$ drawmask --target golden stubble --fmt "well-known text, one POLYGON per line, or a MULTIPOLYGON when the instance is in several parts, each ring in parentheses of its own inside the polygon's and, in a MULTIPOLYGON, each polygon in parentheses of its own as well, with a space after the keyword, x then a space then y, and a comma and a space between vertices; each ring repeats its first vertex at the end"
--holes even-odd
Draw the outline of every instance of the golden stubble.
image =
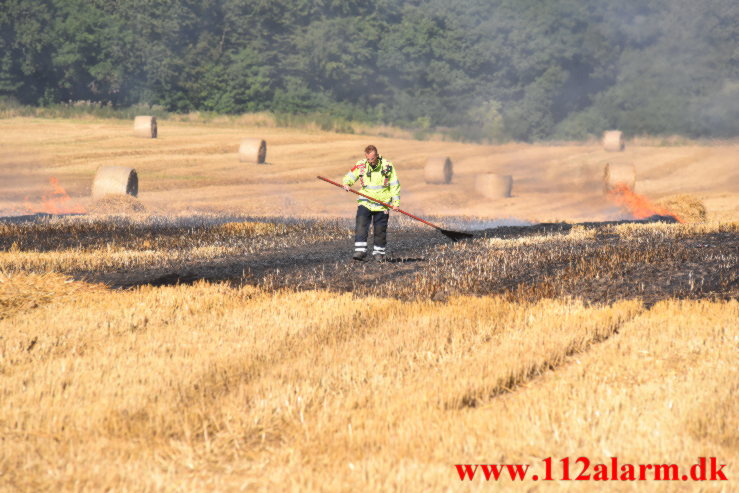
MULTIPOLYGON (((211 284, 113 291, 48 274, 43 278, 22 274, 5 279, 19 299, 38 298, 37 304, 3 302, 15 308, 0 320, 0 458, 1 484, 23 490, 237 490, 241 489, 338 490, 443 490, 461 487, 453 463, 518 462, 535 464, 544 457, 587 456, 596 462, 615 455, 626 461, 690 464, 700 455, 716 456, 734 469, 737 457, 737 412, 733 402, 739 378, 736 371, 739 310, 738 302, 664 301, 647 310, 637 300, 590 306, 568 299, 514 302, 498 297, 451 297, 447 303, 415 302, 314 291, 294 292, 211 284)), ((493 486, 476 481, 462 486, 475 489, 493 486)))

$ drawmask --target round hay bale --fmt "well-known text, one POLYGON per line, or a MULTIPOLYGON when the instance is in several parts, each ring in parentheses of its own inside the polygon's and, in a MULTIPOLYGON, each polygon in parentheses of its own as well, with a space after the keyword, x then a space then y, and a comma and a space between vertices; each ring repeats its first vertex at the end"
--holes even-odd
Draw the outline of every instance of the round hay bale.
POLYGON ((511 175, 501 175, 489 173, 477 176, 475 183, 475 187, 476 191, 485 197, 495 199, 511 197, 513 180, 511 175))
POLYGON ((636 180, 636 173, 635 166, 630 163, 606 163, 604 170, 604 175, 603 179, 605 192, 607 192, 619 184, 627 186, 632 192, 635 188, 636 180))
POLYGON ((607 151, 617 152, 625 150, 625 143, 622 131, 616 130, 609 130, 604 132, 602 142, 604 149, 607 151))
POLYGON ((152 116, 136 116, 134 120, 134 135, 138 137, 147 138, 157 138, 157 122, 156 117, 152 116))
POLYGON ((241 142, 238 153, 240 162, 250 162, 260 164, 265 163, 267 147, 265 140, 253 138, 254 139, 246 139, 241 142))
POLYGON ((676 216, 679 221, 688 223, 705 222, 707 214, 705 206, 703 202, 695 196, 688 194, 681 194, 668 196, 656 201, 656 205, 668 211, 672 214, 676 216))
POLYGON ((138 194, 138 178, 137 173, 134 169, 120 166, 101 166, 97 171, 93 182, 92 191, 92 195, 93 199, 103 198, 107 195, 130 195, 136 197, 138 194))
POLYGON ((433 157, 428 159, 424 169, 425 179, 426 183, 433 184, 447 184, 451 183, 453 174, 453 167, 452 162, 449 157, 433 157))

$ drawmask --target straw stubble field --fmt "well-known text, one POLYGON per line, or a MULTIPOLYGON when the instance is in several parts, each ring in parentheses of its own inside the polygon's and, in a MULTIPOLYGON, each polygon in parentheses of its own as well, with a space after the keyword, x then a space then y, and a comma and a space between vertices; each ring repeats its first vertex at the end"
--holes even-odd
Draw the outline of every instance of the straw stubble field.
MULTIPOLYGON (((190 226, 152 225, 152 219, 76 218, 4 225, 0 270, 5 273, 0 284, 1 478, 7 490, 251 490, 440 490, 462 488, 453 464, 471 462, 540 464, 544 457, 586 456, 598 463, 617 455, 622 461, 691 464, 700 456, 717 456, 734 471, 739 447, 738 416, 734 402, 738 382, 737 224, 582 226, 559 232, 528 228, 482 231, 469 243, 445 247, 436 262, 430 261, 439 244, 419 230, 399 231, 426 246, 407 252, 417 261, 404 263, 364 266, 364 291, 334 284, 317 265, 326 263, 344 276, 340 250, 294 266, 287 278, 303 280, 286 286, 236 273, 219 283, 206 280, 212 266, 235 252, 249 261, 287 244, 298 255, 312 244, 326 245, 348 233, 332 223, 219 223, 209 216, 190 226), (608 279, 649 269, 665 272, 676 283, 623 291, 592 303, 577 290, 603 276, 608 279), (606 262, 586 270, 580 260, 593 257, 597 243, 616 236, 611 253, 632 263, 606 262), (126 289, 112 289, 118 270, 137 270, 142 282, 126 289), (682 276, 681 267, 692 262, 704 264, 702 288, 682 276), (171 286, 183 277, 160 275, 184 263, 192 278, 171 286), (496 286, 487 271, 508 273, 508 281, 496 286), (559 273, 566 292, 551 292, 559 273), (441 298, 429 286, 450 285, 441 298), (217 248, 225 233, 238 239, 217 248), (483 284, 490 288, 487 296, 474 296, 483 284), (637 259, 631 249, 638 244, 643 255, 637 259), (392 287, 386 280, 397 276, 401 279, 392 287), (162 229, 158 239, 146 233, 162 229), (575 259, 563 265, 562 254, 575 259)), ((672 491, 675 485, 653 483, 654 488, 672 491)), ((465 484, 474 489, 485 487, 479 481, 465 484)))
POLYGON ((739 216, 739 169, 736 165, 737 142, 690 142, 683 145, 661 145, 660 139, 628 141, 625 152, 605 152, 599 142, 584 143, 480 145, 456 142, 424 141, 369 135, 338 134, 314 130, 256 126, 237 121, 217 123, 160 121, 157 139, 134 138, 131 122, 112 120, 62 120, 11 118, 0 120, 0 216, 17 210, 27 196, 35 200, 44 193, 52 176, 83 206, 90 206, 89 195, 96 170, 101 166, 122 166, 138 170, 140 199, 150 210, 171 213, 196 210, 228 211, 256 215, 311 217, 351 217, 353 201, 315 178, 318 174, 337 180, 346 173, 368 143, 376 144, 383 155, 396 163, 403 190, 402 207, 417 214, 493 218, 513 217, 533 221, 574 221, 622 219, 626 217, 585 178, 599 176, 606 163, 633 163, 637 172, 637 192, 656 200, 677 194, 693 194, 706 205, 710 220, 736 220, 739 216), (513 176, 513 197, 503 200, 486 199, 474 190, 477 177, 485 172, 513 176), (451 185, 426 185, 423 170, 428 157, 451 157, 454 173, 451 185), (241 140, 255 137, 267 140, 266 165, 239 163, 238 151, 241 140))
MULTIPOLYGON (((674 463, 687 468, 702 457, 716 457, 727 466, 728 483, 648 482, 649 490, 735 490, 739 449, 739 415, 735 403, 739 385, 739 224, 726 219, 698 224, 560 223, 476 230, 472 241, 450 245, 438 233, 398 219, 391 224, 393 260, 384 264, 350 262, 351 229, 346 219, 252 219, 232 204, 230 212, 164 214, 160 211, 0 222, 0 491, 229 491, 252 490, 411 491, 486 490, 497 485, 479 480, 460 482, 455 463, 532 464, 531 473, 542 473, 542 459, 586 456, 595 464, 617 456, 622 463, 674 463)), ((53 127, 70 148, 60 171, 86 177, 85 138, 73 146, 67 121, 53 127)), ((516 482, 521 489, 631 489, 636 483, 542 482, 516 482)), ((213 191, 200 182, 193 186, 195 200, 218 209, 213 191)), ((203 132, 182 124, 183 134, 203 132)), ((213 165, 214 175, 232 173, 213 165)), ((505 478, 499 486, 515 486, 505 478)))

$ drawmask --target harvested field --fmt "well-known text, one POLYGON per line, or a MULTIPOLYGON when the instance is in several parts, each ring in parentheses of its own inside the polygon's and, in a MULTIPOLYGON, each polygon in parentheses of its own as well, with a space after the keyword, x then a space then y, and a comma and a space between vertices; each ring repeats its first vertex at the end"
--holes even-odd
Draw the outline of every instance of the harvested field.
MULTIPOLYGON (((575 185, 583 167, 600 170, 615 156, 596 141, 585 143, 480 145, 454 142, 428 141, 422 143, 407 139, 256 126, 239 123, 193 123, 159 120, 161 131, 157 139, 139 139, 130 135, 130 122, 110 120, 54 120, 15 118, 0 120, 0 216, 25 212, 24 199, 40 197, 53 175, 75 200, 88 207, 92 180, 99 165, 135 168, 139 178, 139 198, 147 210, 178 214, 183 211, 213 211, 260 216, 325 217, 352 217, 354 200, 316 179, 316 174, 337 180, 349 170, 369 142, 377 145, 381 153, 396 164, 403 189, 402 208, 420 215, 513 218, 535 222, 573 222, 630 219, 629 215, 602 196, 602 186, 582 190, 575 185), (515 176, 515 196, 504 200, 482 199, 475 191, 476 178, 485 173, 515 176), (237 150, 245 135, 258 135, 269 143, 268 165, 250 168, 238 162, 237 150), (425 183, 424 170, 428 157, 449 156, 454 163, 454 178, 449 185, 430 185, 425 183)), ((737 142, 694 142, 683 145, 667 146, 645 140, 629 145, 617 158, 634 163, 638 177, 637 191, 653 200, 675 194, 691 194, 706 205, 708 220, 739 220, 739 169, 736 165, 737 142)))
MULTIPOLYGON (((445 302, 396 300, 322 291, 284 291, 206 283, 110 291, 98 285, 69 281, 59 274, 17 274, 0 284, 2 349, 0 364, 0 467, 5 485, 17 490, 136 490, 189 491, 259 489, 306 491, 477 489, 487 485, 480 479, 461 485, 453 465, 467 462, 539 464, 544 457, 586 456, 604 464, 615 455, 625 462, 675 463, 687 469, 700 456, 718 457, 732 475, 739 460, 734 399, 737 389, 738 301, 668 300, 647 308, 638 299, 594 306, 575 300, 512 301, 504 297, 451 297, 445 302)), ((549 486, 590 491, 592 484, 566 482, 549 486)), ((651 481, 649 490, 674 491, 674 484, 651 481)))
POLYGON ((624 152, 650 157, 639 174, 639 192, 681 206, 696 222, 680 224, 667 215, 632 222, 598 191, 564 193, 568 171, 599 162, 605 154, 599 143, 555 146, 488 146, 426 142, 430 154, 452 156, 456 172, 451 185, 425 185, 419 143, 387 138, 371 138, 399 167, 404 188, 403 207, 450 229, 474 232, 473 239, 452 244, 438 232, 395 213, 390 217, 388 262, 352 262, 354 201, 313 181, 316 174, 340 177, 369 138, 281 129, 162 122, 158 139, 135 139, 111 121, 76 122, 14 119, 0 122, 0 144, 13 149, 0 164, 1 209, 15 214, 0 218, 0 491, 402 491, 565 490, 734 491, 739 489, 739 408, 739 236, 737 178, 730 144, 662 147, 628 143, 624 152), (640 482, 534 481, 544 471, 543 460, 582 457, 595 463, 674 464, 684 473, 702 457, 717 457, 729 480, 640 482), (94 203, 85 197, 98 163, 136 168, 141 181, 139 197, 110 197, 94 203), (39 195, 52 174, 90 214, 48 215, 15 208, 28 193, 39 195), (530 464, 527 480, 461 480, 455 464, 530 464), (473 193, 475 177, 482 171, 516 175, 515 195, 502 201, 483 201, 473 193), (254 133, 271 142, 268 164, 249 167, 239 164, 232 140, 254 133), (45 133, 37 155, 21 152, 45 133), (708 183, 709 168, 730 181, 708 183))

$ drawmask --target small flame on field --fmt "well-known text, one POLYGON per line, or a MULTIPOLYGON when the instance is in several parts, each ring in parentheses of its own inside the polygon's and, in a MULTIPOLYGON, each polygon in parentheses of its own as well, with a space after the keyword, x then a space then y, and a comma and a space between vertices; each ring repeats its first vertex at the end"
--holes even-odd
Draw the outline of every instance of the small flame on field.
POLYGON ((608 190, 608 196, 611 201, 620 206, 626 208, 635 219, 644 219, 656 215, 673 217, 679 222, 684 222, 681 218, 669 210, 651 203, 647 198, 634 192, 627 184, 619 183, 608 190))
POLYGON ((49 179, 51 190, 42 196, 40 204, 34 204, 30 202, 26 196, 25 206, 29 213, 35 213, 63 214, 80 213, 85 213, 86 211, 84 207, 74 201, 67 193, 54 176, 49 179))

